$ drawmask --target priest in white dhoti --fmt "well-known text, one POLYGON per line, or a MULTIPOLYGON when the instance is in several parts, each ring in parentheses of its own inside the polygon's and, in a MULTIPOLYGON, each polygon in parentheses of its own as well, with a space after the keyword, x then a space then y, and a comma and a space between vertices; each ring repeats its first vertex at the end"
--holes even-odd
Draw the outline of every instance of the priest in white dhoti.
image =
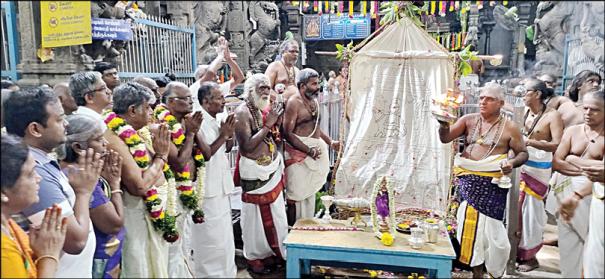
POLYGON ((329 171, 329 161, 328 146, 339 148, 339 144, 331 139, 319 127, 320 120, 319 105, 317 99, 320 90, 319 83, 319 74, 313 69, 307 68, 300 71, 296 78, 296 82, 299 92, 288 99, 286 104, 284 120, 284 131, 287 142, 285 149, 287 188, 288 211, 295 217, 289 220, 290 225, 300 218, 313 218, 315 211, 315 195, 326 182, 329 171))
POLYGON ((521 168, 519 204, 520 219, 519 224, 521 235, 517 253, 518 271, 528 272, 540 266, 535 256, 542 247, 544 229, 547 219, 544 202, 549 189, 548 185, 552 172, 552 154, 560 143, 563 132, 563 122, 560 115, 555 109, 549 108, 545 103, 548 96, 552 96, 552 89, 548 88, 544 82, 536 79, 528 79, 523 85, 516 88, 523 96, 523 100, 526 107, 523 132, 529 156, 528 160, 521 168))
POLYGON ((235 132, 239 145, 239 153, 238 167, 236 171, 236 180, 243 190, 242 199, 241 221, 244 257, 246 258, 250 271, 257 273, 265 273, 277 265, 283 264, 286 254, 285 248, 283 244, 288 230, 283 192, 284 186, 284 169, 283 160, 277 149, 274 136, 271 132, 271 128, 276 124, 283 110, 279 103, 275 103, 263 118, 262 112, 270 105, 270 86, 268 78, 263 74, 255 74, 248 78, 244 86, 244 91, 246 102, 236 109, 236 127, 235 132))
POLYGON ((583 267, 584 273, 584 278, 605 278, 605 242, 604 238, 605 230, 604 222, 605 218, 604 214, 605 210, 604 202, 605 198, 605 193, 603 177, 603 168, 601 167, 601 177, 600 182, 594 182, 592 189, 592 199, 590 213, 590 217, 588 237, 584 251, 584 263, 583 267))
POLYGON ((577 199, 578 204, 574 216, 567 221, 562 218, 563 213, 558 219, 559 247, 561 257, 560 266, 563 278, 578 278, 582 276, 583 256, 584 249, 588 235, 590 209, 592 198, 582 192, 582 188, 590 182, 585 174, 583 169, 603 165, 603 152, 605 145, 603 126, 605 122, 604 99, 603 90, 585 94, 583 98, 584 123, 566 128, 553 160, 553 170, 557 171, 553 177, 553 200, 565 203, 571 199, 577 199))
POLYGON ((459 119, 452 125, 444 121, 440 121, 439 136, 442 143, 448 143, 462 136, 466 139, 463 153, 456 156, 454 164, 455 181, 460 203, 457 214, 457 238, 461 247, 458 261, 473 268, 473 278, 481 278, 485 269, 492 277, 501 277, 505 270, 510 250, 510 245, 506 229, 503 223, 505 212, 508 192, 508 188, 512 187, 510 180, 506 175, 512 172, 512 168, 521 166, 526 162, 528 157, 526 149, 520 130, 514 122, 508 120, 499 112, 504 104, 503 88, 496 84, 487 84, 480 93, 480 113, 468 114, 459 119), (507 160, 507 154, 512 150, 516 156, 507 160))
POLYGON ((603 127, 605 120, 605 96, 602 90, 586 94, 583 98, 584 123, 569 127, 565 130, 561 143, 556 151, 553 163, 553 169, 563 174, 553 178, 554 182, 554 198, 561 203, 559 210, 561 214, 558 220, 561 261, 560 266, 563 278, 578 278, 582 275, 586 278, 603 278, 603 248, 603 183, 605 179, 603 172, 605 141, 603 127))
POLYGON ((213 82, 202 82, 198 91, 198 98, 202 107, 203 120, 198 137, 210 146, 211 157, 206 159, 205 165, 204 192, 202 206, 205 222, 201 224, 196 224, 191 227, 192 234, 191 245, 193 252, 194 277, 209 278, 235 278, 237 271, 235 263, 235 250, 233 229, 231 215, 230 195, 233 191, 234 187, 229 160, 227 154, 233 145, 232 139, 234 130, 234 117, 223 113, 225 101, 219 86, 213 82))

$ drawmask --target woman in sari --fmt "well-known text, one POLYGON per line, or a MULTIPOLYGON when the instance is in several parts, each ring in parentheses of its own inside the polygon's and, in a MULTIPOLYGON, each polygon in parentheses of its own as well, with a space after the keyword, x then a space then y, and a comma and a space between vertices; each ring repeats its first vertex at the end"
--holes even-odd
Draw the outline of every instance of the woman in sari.
POLYGON ((1 261, 2 267, 1 278, 49 278, 54 276, 58 266, 60 254, 64 243, 66 231, 66 222, 61 216, 61 209, 56 205, 48 209, 40 226, 30 228, 29 236, 10 218, 11 214, 15 214, 30 206, 38 201, 38 191, 41 178, 34 169, 36 163, 30 154, 26 145, 22 143, 20 139, 14 136, 3 134, 1 140, 1 226, 2 230, 1 237, 1 261))

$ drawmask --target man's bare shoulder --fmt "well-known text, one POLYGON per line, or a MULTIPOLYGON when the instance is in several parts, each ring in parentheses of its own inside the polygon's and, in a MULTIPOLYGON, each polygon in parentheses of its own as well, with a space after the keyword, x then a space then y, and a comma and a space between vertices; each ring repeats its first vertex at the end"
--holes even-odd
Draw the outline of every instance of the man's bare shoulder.
POLYGON ((302 104, 302 100, 299 94, 293 94, 289 96, 288 97, 286 103, 286 107, 291 106, 297 106, 301 104, 302 104))
POLYGON ((577 124, 567 127, 564 131, 564 133, 568 133, 573 135, 577 133, 583 133, 584 124, 577 124))
POLYGON ((507 119, 505 122, 505 128, 507 131, 508 132, 513 132, 511 131, 515 130, 520 132, 521 131, 521 127, 516 122, 511 120, 512 119, 507 119))
POLYGON ((575 107, 575 103, 571 102, 571 100, 568 102, 566 102, 560 103, 559 109, 558 107, 559 112, 567 112, 571 110, 573 110, 577 107, 575 107))
POLYGON ((551 108, 547 108, 547 110, 545 112, 545 117, 550 120, 555 119, 558 117, 559 117, 560 119, 561 115, 556 109, 551 108))
POLYGON ((555 101, 559 104, 559 106, 564 103, 574 103, 569 98, 565 96, 558 95, 555 97, 555 101))
POLYGON ((108 148, 113 150, 117 152, 123 157, 126 153, 130 155, 128 147, 121 138, 120 138, 114 133, 108 129, 104 135, 104 136, 108 143, 108 148))
POLYGON ((280 62, 281 61, 277 60, 275 61, 270 63, 267 68, 265 72, 265 74, 266 74, 271 71, 276 71, 280 69, 277 67, 280 62))
POLYGON ((480 117, 479 114, 480 113, 469 113, 471 114, 466 114, 461 117, 456 121, 459 123, 468 123, 468 121, 472 119, 477 119, 475 118, 480 117))
POLYGON ((250 112, 246 104, 247 103, 241 103, 235 110, 235 117, 237 118, 242 117, 246 117, 250 116, 250 112))

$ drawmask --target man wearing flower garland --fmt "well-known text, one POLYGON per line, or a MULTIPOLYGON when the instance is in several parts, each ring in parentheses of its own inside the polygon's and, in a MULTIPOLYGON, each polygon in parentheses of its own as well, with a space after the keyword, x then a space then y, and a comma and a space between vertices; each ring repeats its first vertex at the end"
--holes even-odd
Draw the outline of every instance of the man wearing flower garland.
POLYGON ((192 226, 192 234, 203 236, 198 238, 192 243, 194 267, 194 273, 196 277, 211 278, 235 278, 237 271, 235 263, 235 247, 231 214, 230 195, 233 191, 234 187, 229 160, 227 155, 233 145, 233 137, 235 121, 233 116, 224 114, 225 99, 218 84, 214 82, 202 82, 199 87, 198 96, 204 117, 201 131, 198 135, 199 142, 208 143, 210 147, 209 155, 206 157, 205 172, 212 175, 203 176, 203 187, 204 193, 200 193, 202 201, 202 206, 205 216, 205 223, 192 226))
POLYGON ((496 184, 496 180, 507 181, 500 178, 512 172, 513 167, 518 167, 524 164, 528 158, 527 150, 518 126, 501 115, 501 109, 504 105, 504 96, 503 89, 499 84, 489 83, 481 90, 479 101, 480 112, 466 115, 459 119, 452 125, 447 122, 440 121, 439 136, 442 143, 448 143, 462 136, 465 140, 465 148, 463 153, 456 156, 454 164, 460 204, 457 214, 457 238, 460 243, 461 249, 458 261, 462 263, 471 266, 474 278, 482 278, 484 269, 494 277, 501 277, 504 273, 510 250, 510 245, 506 229, 503 223, 508 191, 504 182, 500 185, 496 184), (516 157, 507 160, 507 155, 511 149, 516 157))
POLYGON ((109 130, 105 135, 109 143, 108 148, 119 153, 123 157, 122 176, 122 184, 126 191, 124 195, 124 225, 127 229, 123 249, 123 262, 122 277, 150 278, 168 277, 168 256, 169 250, 168 241, 174 241, 178 236, 174 223, 173 217, 166 213, 174 202, 175 197, 170 197, 171 190, 162 174, 167 161, 170 144, 170 136, 167 126, 163 124, 153 129, 151 135, 146 127, 151 119, 151 106, 155 100, 152 92, 138 83, 129 82, 121 85, 114 89, 113 112, 106 114, 105 121, 109 130))
POLYGON ((266 116, 264 120, 261 112, 270 104, 270 84, 268 78, 263 74, 254 74, 245 81, 244 88, 246 103, 239 106, 235 113, 235 132, 239 145, 241 156, 238 163, 240 181, 243 189, 242 200, 241 221, 244 255, 252 272, 261 273, 267 272, 270 266, 281 263, 285 258, 285 249, 283 245, 288 229, 283 195, 284 181, 283 163, 281 155, 277 151, 274 140, 270 131, 284 110, 279 103, 275 103, 271 110, 266 116))
MULTIPOLYGON (((202 112, 192 113, 192 98, 188 87, 183 83, 174 81, 168 84, 162 99, 162 104, 158 105, 154 111, 154 117, 161 123, 167 123, 172 141, 168 158, 169 164, 175 175, 176 185, 179 195, 176 207, 181 216, 177 220, 177 226, 181 237, 170 247, 169 258, 169 276, 176 278, 188 278, 195 277, 190 271, 192 266, 188 260, 188 256, 191 249, 190 234, 191 225, 196 217, 191 215, 202 212, 198 210, 198 203, 192 182, 191 175, 195 167, 193 156, 195 137, 199 130, 202 120, 202 112)), ((202 148, 207 149, 206 144, 202 148)))

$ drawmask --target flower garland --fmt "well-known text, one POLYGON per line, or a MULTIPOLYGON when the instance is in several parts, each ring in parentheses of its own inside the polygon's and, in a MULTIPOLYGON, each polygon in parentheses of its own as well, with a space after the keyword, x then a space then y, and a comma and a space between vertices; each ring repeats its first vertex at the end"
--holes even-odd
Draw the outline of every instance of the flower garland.
MULTIPOLYGON (((200 178, 200 167, 197 167, 198 170, 197 189, 193 189, 192 182, 190 178, 190 169, 187 164, 181 171, 175 171, 175 180, 178 185, 176 187, 179 191, 179 199, 186 208, 193 210, 192 219, 196 223, 204 223, 204 214, 199 203, 200 196, 195 193, 203 189, 203 175, 201 180, 200 178)), ((154 118, 158 120, 161 123, 166 123, 170 132, 172 141, 178 149, 183 146, 185 135, 182 126, 164 105, 157 105, 154 111, 154 118)), ((204 160, 200 150, 196 148, 196 153, 193 158, 198 166, 197 160, 201 160, 203 166, 204 160)))
POLYGON ((381 177, 382 178, 377 179, 373 187, 370 203, 371 215, 371 219, 373 226, 373 230, 376 237, 380 239, 382 244, 388 246, 393 244, 395 236, 396 227, 395 216, 395 211, 396 211, 393 197, 394 193, 393 188, 392 181, 385 176, 381 177), (387 192, 388 194, 389 216, 389 232, 381 233, 379 230, 379 226, 377 218, 376 198, 383 185, 383 182, 386 183, 387 192))
MULTIPOLYGON (((174 176, 167 164, 164 164, 163 172, 165 177, 168 182, 168 188, 165 194, 161 193, 159 188, 155 186, 150 187, 145 194, 144 202, 153 224, 154 228, 163 232, 163 238, 169 242, 174 242, 180 237, 176 228, 176 218, 165 211, 160 196, 167 197, 168 203, 170 192, 170 188, 174 188, 173 181, 174 176)), ((113 112, 109 111, 104 114, 104 121, 110 130, 116 134, 128 147, 130 152, 138 166, 142 169, 146 169, 150 164, 150 158, 145 144, 137 132, 123 119, 113 112)), ((149 134, 148 130, 141 132, 149 134)), ((145 137, 150 139, 150 134, 145 137)))

